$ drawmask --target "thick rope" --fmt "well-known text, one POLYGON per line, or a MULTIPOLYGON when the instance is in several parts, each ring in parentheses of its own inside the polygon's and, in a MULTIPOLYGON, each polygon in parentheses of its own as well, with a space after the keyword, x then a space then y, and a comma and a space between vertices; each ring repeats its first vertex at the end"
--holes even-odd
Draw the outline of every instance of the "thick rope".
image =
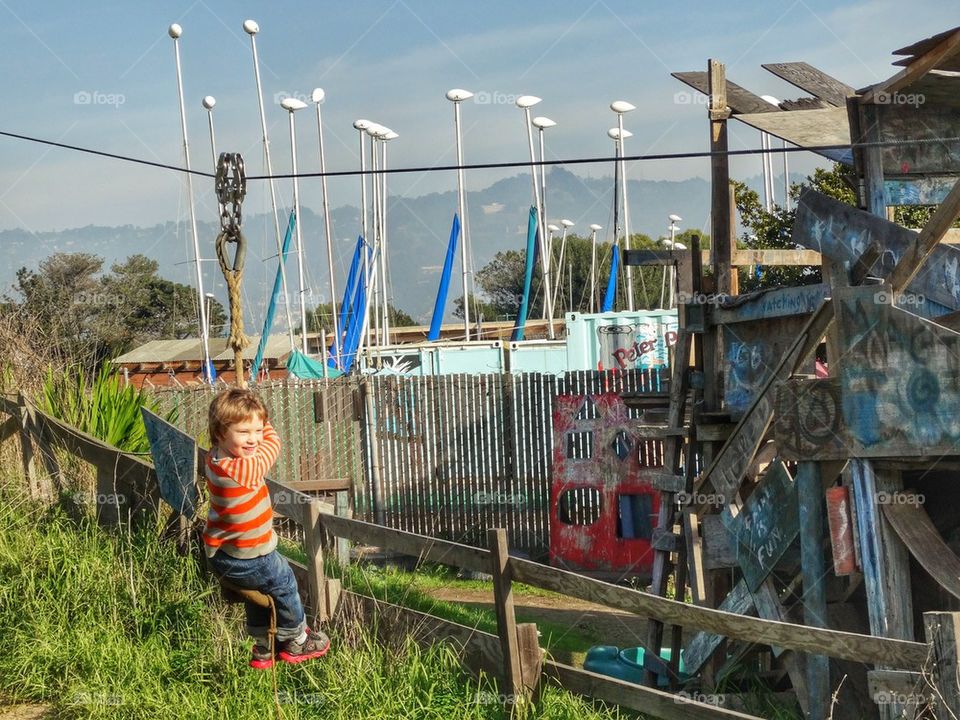
POLYGON ((216 247, 219 264, 228 288, 230 316, 231 324, 227 345, 233 349, 237 381, 238 386, 245 387, 246 382, 243 370, 242 352, 251 342, 244 332, 243 321, 241 291, 243 272, 243 258, 245 242, 242 234, 238 233, 238 239, 234 240, 227 237, 226 232, 222 232, 217 236, 216 247), (227 242, 237 242, 237 249, 233 268, 228 266, 226 248, 227 242))

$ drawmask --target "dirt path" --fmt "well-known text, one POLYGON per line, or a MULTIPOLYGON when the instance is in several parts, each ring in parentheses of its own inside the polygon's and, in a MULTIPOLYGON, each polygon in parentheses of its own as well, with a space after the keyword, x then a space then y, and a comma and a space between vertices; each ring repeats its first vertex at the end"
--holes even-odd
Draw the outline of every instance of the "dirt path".
POLYGON ((31 704, 20 704, 22 705, 4 706, 0 705, 0 720, 43 720, 48 714, 50 710, 50 706, 31 704))
MULTIPOLYGON (((582 663, 583 655, 591 644, 606 644, 627 647, 643 645, 647 630, 647 619, 638 615, 608 608, 602 605, 567 597, 554 597, 514 593, 514 602, 517 619, 521 622, 548 622, 557 627, 570 628, 573 633, 579 636, 587 635, 597 639, 585 643, 582 653, 554 654, 558 661, 582 663)), ((483 590, 448 588, 431 588, 423 591, 438 600, 460 603, 469 606, 494 611, 491 593, 483 590)))

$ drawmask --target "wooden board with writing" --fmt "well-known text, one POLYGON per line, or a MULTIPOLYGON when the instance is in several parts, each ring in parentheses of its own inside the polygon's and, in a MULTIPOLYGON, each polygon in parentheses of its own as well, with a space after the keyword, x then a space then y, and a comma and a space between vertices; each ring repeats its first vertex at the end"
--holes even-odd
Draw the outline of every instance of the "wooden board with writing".
POLYGON ((756 591, 796 539, 799 532, 799 515, 796 485, 785 467, 778 459, 770 466, 757 488, 735 515, 730 507, 721 512, 721 519, 725 526, 734 536, 738 562, 750 591, 756 591))
MULTIPOLYGON (((915 241, 916 235, 913 231, 809 189, 800 195, 792 239, 795 243, 820 252, 831 260, 850 267, 872 243, 877 242, 882 250, 881 258, 872 268, 871 275, 884 278, 891 273, 904 252, 915 241)), ((917 298, 918 307, 929 300, 950 309, 960 309, 960 248, 941 243, 906 289, 917 298)))
POLYGON ((784 458, 798 460, 885 457, 937 457, 960 454, 960 334, 886 303, 875 301, 877 288, 839 290, 835 301, 844 344, 841 376, 818 380, 792 380, 779 388, 774 423, 776 441, 784 458))

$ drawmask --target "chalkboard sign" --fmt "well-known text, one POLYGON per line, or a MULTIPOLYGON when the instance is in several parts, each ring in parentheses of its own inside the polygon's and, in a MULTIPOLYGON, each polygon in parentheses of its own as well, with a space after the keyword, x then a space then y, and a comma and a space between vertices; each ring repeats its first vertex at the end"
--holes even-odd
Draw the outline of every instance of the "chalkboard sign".
POLYGON ((145 408, 141 408, 162 498, 176 511, 191 519, 195 516, 199 497, 197 482, 196 444, 195 440, 145 408))
POLYGON ((729 508, 721 512, 721 520, 729 532, 734 536, 737 559, 748 587, 753 592, 759 587, 799 534, 799 515, 798 498, 795 484, 783 464, 778 460, 771 465, 763 477, 759 486, 734 516, 729 508))

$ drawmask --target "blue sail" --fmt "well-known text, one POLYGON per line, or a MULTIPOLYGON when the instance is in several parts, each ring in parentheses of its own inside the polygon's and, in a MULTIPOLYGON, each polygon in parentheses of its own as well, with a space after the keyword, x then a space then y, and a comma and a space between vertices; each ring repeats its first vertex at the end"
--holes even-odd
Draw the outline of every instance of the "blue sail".
POLYGON ((285 235, 282 246, 282 255, 279 259, 278 266, 270 302, 267 311, 257 351, 251 366, 250 373, 251 382, 256 382, 257 377, 262 363, 265 350, 272 329, 276 308, 282 289, 283 268, 285 264, 296 222, 295 211, 291 210, 285 235))
MULTIPOLYGON (((429 332, 427 341, 437 341, 440 337, 441 326, 455 257, 458 237, 460 229, 460 221, 458 216, 455 212, 450 234, 447 251, 429 332)), ((464 286, 464 302, 467 302, 467 290, 464 286)))
POLYGON ((367 298, 366 297, 366 275, 365 268, 361 265, 358 275, 354 297, 352 303, 353 311, 348 325, 342 350, 342 368, 344 372, 349 372, 353 364, 362 335, 367 298))
MULTIPOLYGON (((341 364, 345 346, 347 329, 350 323, 351 314, 353 307, 353 301, 361 262, 361 254, 364 243, 363 236, 358 236, 356 247, 349 271, 342 301, 340 307, 339 321, 338 326, 340 334, 341 364)), ((335 345, 330 346, 327 366, 336 368, 335 345)), ((336 312, 335 308, 331 311, 336 312)))
POLYGON ((613 310, 614 303, 617 286, 617 279, 619 267, 619 248, 615 243, 612 249, 612 258, 610 272, 605 296, 602 305, 601 312, 608 312, 613 310))
POLYGON ((528 218, 528 225, 526 255, 524 277, 524 289, 512 336, 512 341, 519 341, 524 339, 524 330, 528 312, 529 300, 532 282, 534 264, 536 256, 537 238, 537 213, 536 208, 531 206, 528 218))

